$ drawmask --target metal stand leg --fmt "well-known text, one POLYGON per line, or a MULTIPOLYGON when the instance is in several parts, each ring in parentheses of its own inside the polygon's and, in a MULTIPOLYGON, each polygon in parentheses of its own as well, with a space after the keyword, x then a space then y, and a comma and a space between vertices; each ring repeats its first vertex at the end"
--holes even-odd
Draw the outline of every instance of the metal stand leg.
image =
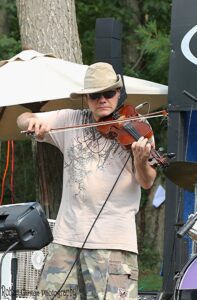
POLYGON ((12 256, 11 265, 11 292, 12 290, 11 296, 11 300, 16 300, 17 294, 17 285, 16 287, 17 279, 17 267, 18 269, 17 261, 16 252, 14 251, 12 256))
MULTIPOLYGON (((195 195, 194 210, 194 214, 197 213, 197 184, 195 184, 195 195)), ((193 239, 192 242, 192 258, 197 252, 197 244, 193 239)))
MULTIPOLYGON (((1 279, 2 273, 2 264, 5 257, 7 253, 13 249, 19 242, 20 241, 17 241, 10 246, 8 248, 3 254, 0 261, 0 300, 1 300, 2 286, 2 277, 1 279)), ((14 271, 13 274, 15 274, 12 278, 12 282, 14 283, 15 291, 15 297, 16 297, 16 279, 17 267, 15 264, 15 268, 11 266, 11 272, 12 270, 14 271)), ((16 299, 16 298, 12 298, 12 299, 16 299)), ((12 289, 11 290, 12 292, 12 289)))

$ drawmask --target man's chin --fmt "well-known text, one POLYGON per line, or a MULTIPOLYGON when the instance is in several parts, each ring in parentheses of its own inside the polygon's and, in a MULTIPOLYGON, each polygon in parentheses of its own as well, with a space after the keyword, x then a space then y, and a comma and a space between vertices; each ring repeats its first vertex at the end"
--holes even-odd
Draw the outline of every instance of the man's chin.
POLYGON ((102 118, 105 117, 110 116, 112 112, 110 109, 110 111, 106 109, 106 111, 104 108, 103 110, 98 112, 98 116, 102 118))

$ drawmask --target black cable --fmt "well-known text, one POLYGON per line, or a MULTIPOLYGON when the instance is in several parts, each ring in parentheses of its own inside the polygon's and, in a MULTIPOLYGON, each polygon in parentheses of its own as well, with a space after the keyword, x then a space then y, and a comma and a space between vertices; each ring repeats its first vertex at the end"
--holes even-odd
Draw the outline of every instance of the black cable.
POLYGON ((0 300, 1 300, 1 296, 2 282, 2 278, 1 276, 2 272, 2 268, 3 260, 8 252, 14 248, 18 243, 19 245, 19 241, 17 241, 10 246, 9 247, 4 253, 1 258, 0 263, 0 300))
POLYGON ((60 287, 55 293, 55 294, 51 299, 51 300, 55 299, 55 298, 61 290, 64 285, 65 284, 73 269, 79 258, 82 251, 89 236, 92 231, 93 228, 100 215, 104 208, 107 202, 115 187, 125 167, 131 156, 131 154, 130 154, 127 159, 121 170, 112 187, 100 210, 91 227, 77 255, 75 260, 72 265, 65 279, 60 287))

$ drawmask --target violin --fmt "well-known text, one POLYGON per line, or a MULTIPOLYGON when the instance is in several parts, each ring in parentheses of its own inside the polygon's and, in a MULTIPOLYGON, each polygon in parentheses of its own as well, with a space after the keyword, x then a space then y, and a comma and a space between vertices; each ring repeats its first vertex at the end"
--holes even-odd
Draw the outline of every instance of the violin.
MULTIPOLYGON (((141 136, 145 137, 145 138, 149 139, 153 136, 153 132, 151 127, 143 118, 139 116, 135 109, 133 105, 127 105, 122 107, 117 111, 113 113, 111 117, 105 117, 100 120, 102 123, 107 122, 113 120, 117 120, 116 123, 107 123, 107 125, 98 125, 97 129, 104 137, 117 140, 117 142, 125 148, 130 149, 133 142, 138 141, 141 136), (131 118, 133 117, 138 117, 131 121, 122 122, 125 119, 131 118), (121 122, 117 121, 120 120, 121 122)), ((159 152, 152 147, 151 150, 151 154, 158 164, 163 167, 167 167, 168 165, 166 157, 162 156, 159 152)))

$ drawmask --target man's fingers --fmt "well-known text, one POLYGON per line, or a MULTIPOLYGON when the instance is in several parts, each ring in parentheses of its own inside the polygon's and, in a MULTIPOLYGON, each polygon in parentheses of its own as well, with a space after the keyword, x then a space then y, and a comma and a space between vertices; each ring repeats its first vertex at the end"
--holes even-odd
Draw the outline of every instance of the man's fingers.
POLYGON ((44 134, 50 131, 50 127, 47 125, 42 123, 36 118, 31 118, 29 122, 28 131, 32 131, 32 132, 34 131, 36 136, 40 137, 39 138, 44 136, 44 134))
POLYGON ((133 142, 132 146, 131 146, 135 159, 140 162, 145 161, 147 161, 150 155, 151 148, 151 144, 149 143, 147 138, 141 137, 140 138, 138 141, 133 142))
POLYGON ((138 141, 133 142, 132 147, 133 150, 137 150, 138 148, 138 150, 143 149, 146 147, 148 140, 147 138, 141 137, 140 137, 138 141))
POLYGON ((29 124, 27 130, 30 131, 35 131, 35 120, 36 119, 32 118, 29 120, 29 124))

